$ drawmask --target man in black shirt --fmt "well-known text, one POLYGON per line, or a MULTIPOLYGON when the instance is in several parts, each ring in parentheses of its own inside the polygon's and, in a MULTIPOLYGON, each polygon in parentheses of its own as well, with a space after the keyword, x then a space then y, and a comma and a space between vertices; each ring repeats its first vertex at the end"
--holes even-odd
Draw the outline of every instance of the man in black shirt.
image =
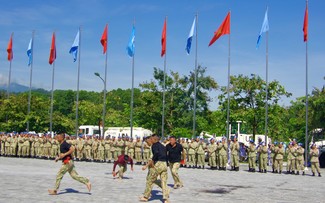
POLYGON ((157 185, 161 185, 163 196, 163 201, 164 203, 168 203, 169 194, 169 190, 167 187, 167 180, 168 176, 167 167, 167 155, 165 146, 160 143, 159 141, 159 137, 155 134, 149 138, 150 140, 151 141, 147 143, 152 146, 151 147, 153 155, 151 160, 149 160, 148 164, 143 168, 144 170, 146 166, 150 167, 150 168, 146 181, 146 186, 145 191, 143 197, 140 197, 140 201, 143 202, 147 202, 151 195, 151 192, 153 184, 156 183, 157 185), (161 184, 158 183, 157 182, 157 179, 159 175, 160 177, 161 184))
POLYGON ((179 171, 180 164, 182 157, 182 152, 184 156, 185 153, 183 153, 183 149, 182 145, 176 142, 176 138, 173 136, 171 136, 169 140, 170 143, 166 145, 167 154, 169 163, 170 170, 172 174, 173 180, 174 178, 174 189, 176 189, 182 187, 183 187, 183 183, 182 183, 178 174, 178 169, 179 171))
POLYGON ((72 178, 86 185, 88 189, 89 193, 91 190, 91 185, 88 178, 83 177, 79 176, 75 169, 74 163, 73 161, 72 154, 74 151, 76 149, 65 141, 65 134, 59 134, 56 136, 58 141, 60 144, 60 155, 55 159, 55 163, 56 162, 61 159, 62 159, 62 164, 61 168, 58 173, 56 179, 55 189, 54 190, 50 190, 50 188, 48 191, 50 195, 56 195, 60 185, 60 183, 65 173, 68 172, 72 178))

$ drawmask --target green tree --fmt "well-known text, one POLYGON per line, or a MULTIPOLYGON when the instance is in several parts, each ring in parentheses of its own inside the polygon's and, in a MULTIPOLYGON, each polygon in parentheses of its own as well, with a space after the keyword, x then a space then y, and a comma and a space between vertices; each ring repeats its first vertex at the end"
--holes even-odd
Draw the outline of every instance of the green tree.
MULTIPOLYGON (((258 132, 262 133, 264 128, 265 112, 266 84, 264 80, 259 76, 251 73, 251 76, 237 75, 239 76, 231 76, 230 81, 230 122, 234 122, 237 120, 241 120, 246 122, 249 127, 249 133, 251 133, 255 136, 258 132)), ((291 93, 288 93, 282 85, 277 81, 270 81, 268 88, 268 105, 270 106, 270 110, 272 109, 272 106, 277 104, 281 97, 287 97, 291 96, 291 93)), ((219 99, 220 109, 224 114, 224 118, 226 122, 227 100, 227 87, 222 87, 221 89, 222 93, 218 97, 219 99)), ((272 119, 272 116, 269 116, 269 119, 272 119)), ((272 115, 272 111, 268 112, 272 115)))

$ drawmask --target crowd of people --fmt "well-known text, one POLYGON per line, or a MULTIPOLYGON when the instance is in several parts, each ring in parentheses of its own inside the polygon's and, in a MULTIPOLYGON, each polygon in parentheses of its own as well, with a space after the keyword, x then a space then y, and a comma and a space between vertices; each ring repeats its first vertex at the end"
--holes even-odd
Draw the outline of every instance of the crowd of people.
MULTIPOLYGON (((287 162, 286 173, 299 175, 300 174, 305 175, 304 156, 304 149, 301 143, 297 143, 294 138, 285 149, 282 142, 276 142, 266 145, 259 138, 257 147, 252 139, 248 147, 237 141, 235 135, 232 140, 228 140, 224 137, 218 141, 212 138, 208 140, 199 137, 191 139, 178 139, 177 141, 183 148, 184 158, 181 160, 180 167, 204 169, 208 167, 212 170, 227 170, 227 166, 231 166, 231 171, 239 171, 239 162, 247 160, 250 172, 257 172, 266 173, 269 166, 273 173, 283 173, 283 160, 287 156, 287 162)), ((65 137, 67 143, 74 147, 73 156, 75 161, 107 162, 109 163, 117 160, 120 155, 125 154, 134 160, 135 164, 142 165, 147 164, 152 152, 148 144, 138 137, 134 139, 123 135, 116 137, 108 135, 105 139, 94 135, 95 136, 84 136, 80 137, 70 136, 65 137)), ((18 134, 12 133, 0 133, 0 156, 31 158, 54 159, 59 155, 59 149, 60 145, 56 138, 45 134, 41 136, 37 134, 22 133, 18 134)), ((315 176, 316 172, 321 176, 319 168, 318 151, 316 146, 312 144, 309 155, 312 169, 312 175, 315 176)), ((166 146, 169 142, 169 138, 159 141, 166 146)))

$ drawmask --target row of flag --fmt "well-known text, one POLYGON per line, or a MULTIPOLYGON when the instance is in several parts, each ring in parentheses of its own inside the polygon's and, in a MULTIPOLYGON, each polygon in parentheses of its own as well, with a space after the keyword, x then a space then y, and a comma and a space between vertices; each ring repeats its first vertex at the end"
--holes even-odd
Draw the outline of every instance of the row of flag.
MULTIPOLYGON (((229 11, 222 23, 219 27, 214 33, 213 37, 209 43, 209 47, 217 40, 224 35, 230 34, 230 20, 231 14, 229 11)), ((269 31, 268 14, 268 8, 266 10, 264 18, 260 33, 259 33, 257 41, 256 48, 258 48, 261 41, 262 34, 269 31)), ((129 42, 127 46, 127 53, 130 57, 134 57, 135 51, 135 27, 133 24, 131 35, 129 42)), ((80 35, 80 30, 78 30, 77 34, 70 50, 69 53, 72 54, 74 62, 77 60, 78 51, 79 47, 80 35)), ((167 17, 164 22, 162 33, 161 42, 161 58, 166 54, 166 47, 167 35, 166 37, 167 29, 167 17)), ((196 24, 196 18, 194 18, 188 37, 185 50, 188 55, 190 54, 191 46, 196 24)), ((53 33, 51 45, 50 49, 49 64, 53 64, 56 58, 56 54, 55 33, 53 33)), ((308 38, 308 6, 306 6, 304 18, 303 29, 304 42, 307 42, 308 38)), ((100 41, 103 47, 103 51, 104 55, 107 51, 108 33, 108 25, 106 25, 100 41)), ((13 34, 12 34, 9 41, 7 49, 8 55, 7 59, 10 61, 13 59, 13 34)), ((31 65, 32 61, 33 39, 31 39, 28 46, 27 52, 28 60, 28 65, 31 65)))

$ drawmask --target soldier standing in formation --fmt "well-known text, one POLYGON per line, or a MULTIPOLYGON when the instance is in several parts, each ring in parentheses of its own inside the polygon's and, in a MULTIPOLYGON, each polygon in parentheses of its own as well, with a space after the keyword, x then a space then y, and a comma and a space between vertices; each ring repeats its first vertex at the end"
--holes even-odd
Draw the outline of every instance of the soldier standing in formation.
POLYGON ((193 139, 192 139, 190 144, 189 145, 189 153, 188 151, 189 155, 188 166, 190 169, 191 167, 194 168, 196 167, 196 152, 198 147, 198 143, 193 139))
POLYGON ((319 163, 319 158, 318 160, 319 152, 317 148, 316 149, 316 144, 312 144, 311 147, 310 154, 311 160, 310 158, 312 172, 312 176, 315 176, 316 171, 318 172, 318 176, 321 177, 319 163))
POLYGON ((205 158, 206 144, 204 143, 204 139, 202 138, 201 137, 198 143, 197 154, 197 167, 201 169, 201 168, 204 169, 205 167, 205 158))
POLYGON ((216 160, 216 156, 217 144, 216 146, 215 141, 212 137, 210 140, 210 145, 208 145, 207 149, 208 153, 209 161, 210 168, 213 170, 216 170, 217 168, 216 160))
POLYGON ((227 162, 228 160, 227 156, 228 146, 226 137, 224 137, 223 136, 221 144, 220 142, 218 146, 219 154, 219 161, 220 167, 219 165, 219 170, 223 170, 226 171, 227 162))
POLYGON ((237 142, 237 138, 238 137, 234 136, 230 146, 231 154, 231 160, 232 166, 232 170, 237 171, 239 171, 239 152, 240 148, 239 147, 239 143, 237 142))
POLYGON ((275 148, 275 173, 277 173, 279 172, 280 175, 282 173, 283 163, 283 159, 285 152, 285 151, 283 147, 283 142, 280 142, 278 146, 276 147, 275 148))
POLYGON ((264 144, 266 143, 262 142, 261 143, 258 149, 259 156, 260 170, 259 172, 262 173, 267 173, 267 169, 268 155, 268 147, 264 144))
POLYGON ((254 140, 250 140, 250 145, 247 149, 248 157, 249 168, 249 172, 255 172, 256 164, 256 149, 255 145, 254 140))

